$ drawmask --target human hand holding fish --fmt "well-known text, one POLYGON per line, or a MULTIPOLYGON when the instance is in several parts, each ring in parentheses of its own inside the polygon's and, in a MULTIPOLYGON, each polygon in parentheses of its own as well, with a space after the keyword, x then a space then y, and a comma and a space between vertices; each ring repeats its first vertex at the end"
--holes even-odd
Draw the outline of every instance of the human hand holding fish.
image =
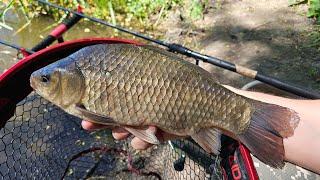
POLYGON ((125 137, 126 133, 118 127, 123 128, 148 143, 157 144, 171 136, 166 136, 169 134, 181 137, 189 136, 208 153, 220 154, 221 134, 225 134, 243 143, 250 151, 254 155, 263 162, 275 168, 282 168, 287 157, 284 146, 283 140, 294 136, 296 127, 299 127, 300 116, 293 107, 287 108, 286 104, 279 105, 271 101, 263 102, 260 98, 256 99, 247 95, 235 92, 231 87, 225 87, 218 83, 213 75, 201 68, 180 58, 175 54, 153 46, 141 46, 125 44, 99 44, 83 48, 67 57, 34 72, 30 78, 30 84, 36 92, 68 113, 97 124, 117 127, 115 136, 125 137), (157 131, 155 127, 162 130, 157 131))
MULTIPOLYGON (((119 127, 115 128, 108 126, 97 124, 90 122, 90 120, 83 120, 81 124, 84 129, 87 130, 91 131, 103 129, 112 129, 112 133, 113 137, 117 140, 123 140, 130 136, 130 132, 129 132, 123 128, 119 127)), ((158 139, 162 142, 179 138, 184 138, 174 135, 175 134, 166 133, 154 126, 149 126, 148 129, 156 135, 158 139)), ((138 137, 135 137, 131 140, 131 144, 134 149, 140 150, 144 150, 154 145, 143 140, 138 137)))

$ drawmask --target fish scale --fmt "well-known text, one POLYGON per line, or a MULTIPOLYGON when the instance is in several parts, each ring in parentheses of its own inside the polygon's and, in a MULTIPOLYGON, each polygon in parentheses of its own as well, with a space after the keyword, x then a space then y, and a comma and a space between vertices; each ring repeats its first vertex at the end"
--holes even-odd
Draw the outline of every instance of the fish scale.
MULTIPOLYGON (((172 128, 172 131, 178 131, 182 133, 189 130, 188 127, 193 127, 192 130, 199 130, 204 124, 214 126, 223 126, 226 130, 235 131, 240 133, 245 129, 238 124, 249 121, 249 117, 238 115, 242 112, 238 110, 232 104, 237 101, 237 96, 233 95, 234 101, 229 100, 231 92, 227 93, 223 90, 213 81, 209 79, 211 75, 204 71, 199 72, 195 67, 191 66, 180 59, 174 60, 167 56, 158 53, 149 49, 145 49, 121 44, 112 46, 102 45, 93 52, 94 56, 85 58, 78 65, 84 76, 88 85, 84 96, 88 98, 83 101, 84 106, 95 113, 109 114, 118 121, 131 125, 140 125, 140 122, 156 124, 163 129, 172 128), (101 86, 101 81, 111 82, 110 86, 101 86), (234 123, 235 119, 228 119, 228 117, 237 118, 238 123, 234 123), (89 69, 87 64, 91 64, 95 66, 89 69), (106 99, 100 97, 108 97, 107 103, 105 103, 106 99), (106 77, 106 72, 111 75, 106 77), (141 55, 147 58, 141 59, 141 55), (126 93, 131 89, 130 94, 126 93), (130 111, 133 107, 135 111, 130 111)), ((236 107, 242 110, 251 107, 250 103, 243 103, 236 107)), ((93 50, 81 51, 83 57, 93 50)))

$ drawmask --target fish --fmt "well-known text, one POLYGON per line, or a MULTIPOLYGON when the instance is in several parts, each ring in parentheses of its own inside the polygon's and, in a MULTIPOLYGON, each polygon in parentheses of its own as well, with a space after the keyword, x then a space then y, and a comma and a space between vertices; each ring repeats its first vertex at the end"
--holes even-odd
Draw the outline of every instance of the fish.
POLYGON ((165 132, 184 137, 190 137, 208 153, 219 154, 221 145, 221 134, 225 134, 241 142, 249 149, 251 153, 263 162, 275 168, 283 168, 285 159, 283 139, 292 136, 300 120, 298 113, 288 108, 258 101, 242 96, 231 91, 219 83, 212 74, 174 54, 158 47, 147 45, 117 44, 98 44, 85 47, 64 58, 33 72, 30 78, 30 86, 40 95, 72 115, 100 124, 116 127, 123 127, 134 135, 152 144, 159 144, 160 142, 156 135, 147 128, 149 125, 155 126, 165 132))

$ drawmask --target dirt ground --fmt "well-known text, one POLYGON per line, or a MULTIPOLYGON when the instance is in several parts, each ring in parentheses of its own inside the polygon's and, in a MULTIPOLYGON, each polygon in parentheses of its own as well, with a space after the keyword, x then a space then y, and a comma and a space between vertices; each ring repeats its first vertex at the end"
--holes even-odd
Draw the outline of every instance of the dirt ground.
MULTIPOLYGON (((177 10, 168 15, 166 20, 159 26, 161 31, 165 34, 163 38, 170 42, 180 43, 206 54, 246 66, 257 70, 263 73, 280 79, 309 89, 320 90, 320 62, 319 49, 310 47, 310 40, 307 35, 314 29, 313 21, 304 16, 307 10, 307 6, 303 5, 296 7, 288 7, 288 0, 263 0, 259 1, 249 0, 227 0, 212 2, 213 7, 209 8, 202 19, 192 22, 183 20, 184 13, 183 9, 177 10)), ((211 72, 216 73, 217 79, 224 83, 240 87, 251 80, 233 73, 213 66, 209 64, 200 63, 200 65, 211 72)))

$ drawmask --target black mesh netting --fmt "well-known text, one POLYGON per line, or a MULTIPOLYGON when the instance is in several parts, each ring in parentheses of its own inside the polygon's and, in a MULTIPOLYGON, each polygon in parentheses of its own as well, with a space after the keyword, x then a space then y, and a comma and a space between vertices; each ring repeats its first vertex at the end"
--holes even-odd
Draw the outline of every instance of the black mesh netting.
POLYGON ((116 142, 112 137, 110 131, 106 130, 91 132, 83 130, 80 125, 81 120, 66 113, 39 96, 32 93, 18 104, 16 108, 15 114, 0 131, 0 171, 1 179, 14 179, 19 178, 26 179, 84 179, 88 178, 93 179, 176 179, 220 179, 221 175, 219 169, 215 166, 218 162, 214 157, 207 154, 195 144, 188 140, 174 141, 157 146, 144 151, 135 151, 128 144, 129 141, 122 141, 116 142))

